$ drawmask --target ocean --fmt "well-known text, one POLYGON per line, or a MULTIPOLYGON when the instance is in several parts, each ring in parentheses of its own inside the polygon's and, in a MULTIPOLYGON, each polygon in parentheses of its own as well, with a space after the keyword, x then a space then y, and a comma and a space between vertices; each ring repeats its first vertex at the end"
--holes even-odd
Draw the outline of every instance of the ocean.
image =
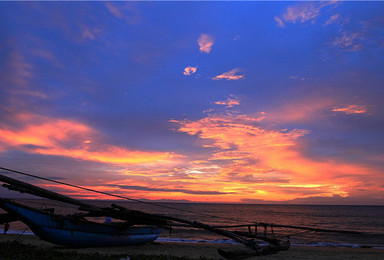
MULTIPOLYGON (((214 225, 232 225, 256 223, 267 223, 337 230, 345 230, 362 232, 364 234, 351 234, 335 233, 313 232, 304 230, 280 228, 274 227, 274 234, 282 238, 289 236, 293 246, 308 246, 357 247, 368 247, 384 249, 384 206, 361 206, 291 205, 269 205, 235 204, 187 203, 155 203, 159 206, 123 201, 93 201, 88 203, 106 207, 113 203, 132 209, 139 210, 149 213, 161 214, 214 225)), ((213 243, 236 243, 229 239, 204 230, 175 227, 171 230, 164 230, 158 241, 213 243)), ((38 208, 54 207, 56 213, 67 214, 75 212, 77 208, 64 204, 43 200, 23 200, 22 202, 38 208)), ((20 222, 12 222, 8 233, 29 235, 33 234, 30 229, 20 222)), ((2 234, 4 225, 0 225, 0 234, 2 234)), ((259 233, 264 230, 259 227, 259 233)))

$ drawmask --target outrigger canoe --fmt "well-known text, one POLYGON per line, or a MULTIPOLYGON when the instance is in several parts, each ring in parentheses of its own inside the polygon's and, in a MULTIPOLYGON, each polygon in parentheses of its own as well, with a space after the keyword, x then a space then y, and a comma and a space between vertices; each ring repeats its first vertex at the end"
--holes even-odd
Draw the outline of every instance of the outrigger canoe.
POLYGON ((66 216, 55 214, 49 211, 35 209, 18 203, 8 199, 0 199, 0 207, 12 215, 16 216, 32 230, 35 235, 44 240, 54 244, 73 247, 94 246, 108 246, 135 245, 149 243, 158 238, 161 232, 160 228, 148 226, 130 226, 123 222, 109 223, 100 223, 87 220, 85 218, 74 216, 66 216))

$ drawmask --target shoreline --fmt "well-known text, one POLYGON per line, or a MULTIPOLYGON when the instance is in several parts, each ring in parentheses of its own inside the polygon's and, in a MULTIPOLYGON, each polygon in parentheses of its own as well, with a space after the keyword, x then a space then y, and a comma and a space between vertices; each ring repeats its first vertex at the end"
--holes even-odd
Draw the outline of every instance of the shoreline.
MULTIPOLYGON (((41 248, 55 250, 62 252, 67 252, 74 251, 78 253, 97 253, 103 255, 119 255, 123 254, 127 256, 140 255, 165 255, 179 257, 188 257, 191 259, 198 259, 203 258, 219 260, 223 258, 217 253, 217 249, 244 249, 243 245, 223 244, 193 243, 166 242, 162 241, 149 244, 134 246, 105 247, 87 248, 69 248, 54 245, 44 241, 33 235, 0 234, 0 242, 11 241, 17 241, 24 244, 29 244, 41 248)), ((383 259, 384 249, 364 248, 351 248, 329 247, 297 247, 293 246, 289 250, 280 252, 274 255, 259 256, 247 258, 251 260, 262 259, 323 259, 367 259, 371 260, 376 259, 383 259)))

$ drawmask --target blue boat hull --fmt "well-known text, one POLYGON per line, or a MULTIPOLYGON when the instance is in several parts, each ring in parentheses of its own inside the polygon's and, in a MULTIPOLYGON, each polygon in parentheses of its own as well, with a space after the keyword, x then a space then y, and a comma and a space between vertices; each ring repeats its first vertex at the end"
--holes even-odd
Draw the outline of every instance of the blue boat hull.
POLYGON ((160 228, 148 226, 138 227, 129 227, 112 223, 108 224, 92 222, 81 219, 76 219, 38 210, 16 203, 12 201, 4 199, 0 201, 0 206, 9 213, 16 215, 23 222, 41 239, 54 244, 75 247, 115 246, 128 245, 135 245, 149 243, 158 238, 161 232, 160 228))

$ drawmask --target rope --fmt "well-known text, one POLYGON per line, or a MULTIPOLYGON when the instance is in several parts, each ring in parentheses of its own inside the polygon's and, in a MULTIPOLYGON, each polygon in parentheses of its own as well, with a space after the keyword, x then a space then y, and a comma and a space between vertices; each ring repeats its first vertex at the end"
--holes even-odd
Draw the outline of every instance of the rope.
POLYGON ((29 228, 28 226, 22 231, 23 232, 19 234, 14 240, 14 242, 20 242, 20 240, 23 235, 29 228))

